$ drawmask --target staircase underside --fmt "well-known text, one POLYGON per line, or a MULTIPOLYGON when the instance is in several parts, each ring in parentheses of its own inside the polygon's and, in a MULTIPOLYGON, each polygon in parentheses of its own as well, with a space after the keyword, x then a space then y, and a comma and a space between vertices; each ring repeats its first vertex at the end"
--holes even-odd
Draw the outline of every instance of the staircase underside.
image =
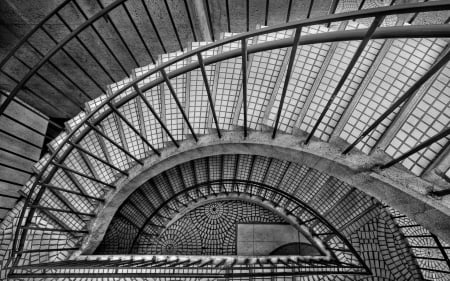
MULTIPOLYGON (((405 228, 424 227, 433 233, 420 234, 420 238, 432 239, 443 257, 436 260, 450 268, 450 263, 445 250, 450 247, 435 237, 450 241, 450 201, 446 196, 439 200, 429 196, 449 194, 446 174, 450 173, 449 158, 450 131, 448 114, 450 81, 450 48, 444 38, 450 37, 450 30, 446 24, 425 27, 404 25, 405 18, 397 15, 394 20, 384 15, 417 12, 418 5, 413 4, 310 19, 275 27, 259 28, 255 32, 236 35, 228 33, 221 34, 222 40, 211 44, 204 42, 192 43, 188 52, 178 52, 161 55, 155 64, 134 69, 130 77, 108 86, 106 94, 87 102, 83 110, 66 124, 66 130, 49 144, 49 152, 34 166, 36 175, 29 180, 22 191, 27 197, 13 211, 18 214, 10 217, 11 231, 14 224, 20 224, 12 241, 13 267, 24 265, 29 269, 51 261, 64 263, 67 259, 83 259, 82 254, 92 254, 102 240, 115 215, 120 213, 140 187, 149 182, 157 182, 161 174, 174 184, 157 190, 162 194, 180 187, 184 179, 169 175, 190 161, 217 158, 227 159, 230 155, 248 155, 237 158, 257 163, 262 158, 305 167, 316 190, 324 190, 334 184, 346 187, 365 198, 352 205, 373 200, 374 205, 385 204, 393 209, 388 212, 404 214, 415 223, 399 226, 405 228), (312 176, 317 173, 328 179, 322 182, 312 176), (352 20, 374 15, 375 20, 352 20)), ((229 267, 247 265, 248 260, 213 259, 204 261, 159 260, 141 261, 151 266, 178 264, 220 267, 225 264, 229 267)), ((398 230, 392 219, 401 220, 406 216, 400 215, 389 218, 386 210, 379 210, 380 216, 363 230, 376 229, 379 224, 389 226, 394 234, 398 230)), ((435 12, 439 7, 450 8, 448 3, 431 2, 422 4, 421 8, 435 12)), ((194 176, 195 182, 210 185, 214 182, 209 173, 194 176)), ((218 176, 218 181, 243 180, 240 176, 218 176)), ((237 160, 234 167, 235 175, 243 173, 237 160)), ((23 269, 17 268, 11 276, 20 277, 23 269)), ((249 180, 253 172, 247 172, 247 183, 258 182, 249 180)), ((87 263, 91 265, 96 263, 88 256, 87 263)), ((412 260, 407 266, 417 266, 412 260)), ((422 269, 437 272, 421 265, 422 269)), ((279 263, 290 262, 279 258, 279 263)), ((147 227, 140 222, 138 228, 147 227)), ((282 188, 274 184, 270 188, 282 188)))

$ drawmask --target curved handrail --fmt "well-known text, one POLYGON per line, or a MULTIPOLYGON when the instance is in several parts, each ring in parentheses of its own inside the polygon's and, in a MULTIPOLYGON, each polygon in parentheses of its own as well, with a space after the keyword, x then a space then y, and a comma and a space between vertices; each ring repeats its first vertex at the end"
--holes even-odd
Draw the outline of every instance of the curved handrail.
MULTIPOLYGON (((130 247, 128 254, 133 254, 131 253, 139 237, 142 233, 145 227, 151 220, 155 216, 167 205, 173 200, 179 196, 190 191, 213 185, 218 185, 222 186, 225 184, 240 184, 245 185, 247 190, 247 186, 254 186, 263 190, 268 190, 282 196, 288 200, 295 202, 296 206, 294 209, 302 208, 313 217, 322 223, 337 236, 342 240, 347 247, 354 253, 358 260, 358 261, 366 271, 370 272, 370 270, 345 236, 340 233, 333 225, 313 208, 301 200, 282 190, 264 183, 236 179, 222 180, 215 180, 203 182, 192 186, 182 190, 173 195, 157 208, 153 212, 146 220, 136 235, 130 247)), ((249 191, 237 192, 240 194, 247 194, 251 196, 257 196, 249 191)), ((217 195, 213 189, 212 195, 217 195)), ((317 235, 311 230, 313 236, 317 235)))
MULTIPOLYGON (((246 39, 260 35, 289 29, 300 28, 313 25, 369 17, 380 17, 389 15, 411 13, 419 11, 435 11, 445 9, 450 9, 450 4, 447 0, 439 2, 417 3, 384 8, 376 8, 367 10, 320 17, 315 19, 309 19, 281 25, 270 27, 255 31, 234 36, 191 51, 158 66, 154 69, 141 76, 136 78, 115 93, 108 97, 84 117, 83 121, 76 125, 73 129, 65 138, 44 166, 37 176, 37 180, 33 184, 27 197, 19 219, 19 226, 13 241, 13 253, 15 262, 18 262, 21 256, 20 250, 23 248, 28 229, 19 230, 22 226, 27 208, 30 208, 25 221, 25 226, 30 224, 36 209, 34 206, 38 205, 46 187, 41 184, 47 184, 59 168, 54 164, 49 172, 47 169, 53 163, 62 163, 74 147, 71 143, 77 144, 86 134, 92 130, 90 126, 83 126, 87 124, 94 126, 107 116, 113 112, 111 104, 118 108, 129 100, 137 96, 139 90, 144 92, 165 81, 160 78, 150 82, 143 86, 139 87, 138 83, 149 77, 153 74, 162 71, 166 68, 180 61, 203 52, 232 42, 241 41, 245 42, 246 39), (122 98, 117 102, 113 102, 116 98, 130 88, 134 88, 136 90, 122 98), (104 109, 106 105, 106 110, 97 116, 95 116, 100 109, 104 109), (41 186, 33 200, 33 196, 38 185, 41 186), (64 147, 65 150, 59 158, 56 157, 64 147), (77 133, 74 140, 70 139, 77 133), (49 174, 43 178, 45 172, 49 174), (84 127, 83 132, 78 131, 84 127)), ((169 73, 167 77, 172 78, 191 70, 199 67, 198 62, 192 64, 188 67, 169 73)), ((259 46, 249 46, 248 52, 255 52, 267 49, 271 49, 279 47, 277 44, 272 43, 259 46)), ((416 30, 417 34, 423 34, 424 37, 433 37, 433 33, 430 33, 430 29, 420 31, 416 30)), ((450 29, 446 26, 442 30, 435 28, 446 34, 447 37, 450 36, 450 29)), ((397 31, 406 30, 413 30, 413 27, 396 27, 397 31)), ((205 65, 213 63, 214 59, 209 58, 205 59, 205 65)), ((91 19, 91 23, 105 13, 99 13, 91 19)), ((314 42, 328 42, 327 38, 318 36, 323 41, 317 40, 314 42)), ((229 52, 228 57, 239 56, 236 52, 229 52)), ((51 53, 55 53, 64 44, 59 44, 51 53)), ((292 40, 283 42, 287 47, 292 40)), ((77 33, 73 32, 70 37, 73 38, 77 33)), ((49 59, 52 55, 48 54, 45 59, 49 59)), ((222 54, 221 59, 228 58, 222 54)), ((398 34, 400 38, 405 34, 398 34)), ((119 0, 114 3, 117 3, 124 0, 119 0)), ((63 42, 68 42, 68 39, 63 42)))

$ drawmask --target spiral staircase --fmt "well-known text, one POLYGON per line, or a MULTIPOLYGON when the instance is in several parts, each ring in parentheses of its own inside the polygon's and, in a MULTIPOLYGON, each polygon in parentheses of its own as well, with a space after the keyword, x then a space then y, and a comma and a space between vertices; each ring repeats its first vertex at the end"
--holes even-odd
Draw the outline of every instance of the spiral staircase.
POLYGON ((358 280, 368 274, 381 279, 428 280, 450 280, 449 222, 439 219, 448 218, 449 175, 450 69, 449 25, 445 23, 425 26, 410 24, 407 19, 420 13, 450 10, 448 1, 434 1, 334 14, 267 27, 259 25, 255 31, 244 33, 222 32, 216 42, 191 42, 187 50, 158 55, 155 64, 134 68, 131 76, 108 86, 105 94, 87 102, 83 110, 65 124, 65 130, 49 144, 49 151, 33 166, 34 174, 21 190, 25 199, 19 201, 2 222, 1 252, 4 256, 1 273, 12 278, 203 278, 207 279, 298 278, 308 280, 358 280), (225 199, 256 202, 295 226, 322 252, 320 257, 248 257, 193 254, 187 251, 171 255, 142 245, 155 244, 170 222, 190 210, 187 206, 225 199), (397 255, 386 258, 386 266, 376 262, 376 250, 353 246, 372 243, 364 240, 374 220, 390 230, 381 236, 387 248, 396 249, 397 255), (130 241, 124 242, 114 231, 127 231, 130 241), (380 272, 388 266, 393 274, 384 277, 380 272), (360 237, 352 237, 356 233, 367 233, 360 237), (424 208, 425 216, 417 215, 424 208))

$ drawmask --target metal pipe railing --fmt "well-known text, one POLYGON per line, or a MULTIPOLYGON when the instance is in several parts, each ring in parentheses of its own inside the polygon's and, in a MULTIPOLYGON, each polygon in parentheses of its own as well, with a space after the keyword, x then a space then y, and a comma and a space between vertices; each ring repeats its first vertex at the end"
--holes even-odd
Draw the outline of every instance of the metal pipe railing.
MULTIPOLYGON (((308 19, 275 26, 231 37, 191 51, 162 64, 144 75, 136 78, 114 94, 108 97, 99 105, 85 116, 84 120, 75 127, 66 137, 37 176, 39 180, 34 183, 25 202, 25 206, 20 216, 18 227, 21 231, 17 231, 13 243, 13 254, 15 259, 14 263, 18 264, 28 231, 34 229, 29 226, 36 210, 33 206, 38 206, 48 183, 74 147, 71 143, 76 144, 90 131, 94 130, 114 144, 137 162, 142 164, 141 160, 137 159, 122 147, 109 138, 95 126, 114 111, 109 104, 128 89, 135 88, 134 92, 114 103, 115 107, 119 108, 131 99, 163 82, 170 86, 170 79, 194 69, 201 67, 200 62, 193 63, 170 73, 165 72, 166 68, 180 61, 193 56, 197 56, 206 51, 233 42, 242 42, 241 49, 222 54, 214 57, 204 59, 204 66, 215 62, 244 54, 243 58, 249 53, 278 48, 285 46, 292 47, 295 40, 289 39, 275 41, 266 44, 254 45, 247 47, 247 39, 261 35, 289 29, 299 29, 303 27, 340 21, 371 17, 383 17, 389 15, 412 13, 418 11, 422 12, 444 10, 450 9, 450 3, 445 1, 420 4, 416 3, 349 13, 319 17, 314 19, 308 19), (154 80, 139 88, 138 83, 158 72, 162 73, 163 77, 154 80), (56 157, 64 145, 69 143, 69 148, 64 150, 61 156, 56 157), (35 199, 31 196, 38 187, 38 182, 43 183, 37 193, 35 199), (50 164, 54 164, 51 169, 46 171, 50 164), (98 114, 99 109, 105 109, 102 113, 98 114)), ((19 83, 0 107, 0 113, 4 111, 7 106, 35 73, 55 54, 82 31, 123 3, 125 0, 117 0, 90 18, 76 29, 49 52, 45 56, 19 83)), ((372 38, 389 38, 415 36, 419 37, 450 36, 450 29, 446 26, 430 26, 425 29, 414 27, 375 28, 372 38)), ((365 29, 353 31, 333 32, 337 34, 318 35, 299 39, 298 45, 344 40, 343 38, 353 38, 366 39, 368 35, 365 29)), ((246 113, 244 113, 245 135, 247 131, 246 113)), ((172 86, 171 93, 176 100, 176 94, 172 86)), ((196 139, 195 131, 190 127, 191 132, 196 139)), ((186 123, 190 125, 189 120, 184 115, 186 123)), ((246 67, 244 67, 243 74, 245 78, 246 67)), ((244 101, 244 112, 247 110, 244 101)), ((181 111, 183 108, 178 104, 181 111)))

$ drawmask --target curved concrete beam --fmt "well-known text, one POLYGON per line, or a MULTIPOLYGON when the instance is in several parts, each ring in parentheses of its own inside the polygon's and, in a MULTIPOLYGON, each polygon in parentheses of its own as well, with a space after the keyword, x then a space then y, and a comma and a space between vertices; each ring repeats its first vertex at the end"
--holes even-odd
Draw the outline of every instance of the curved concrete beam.
POLYGON ((146 159, 143 166, 135 166, 129 172, 129 177, 119 179, 116 183, 116 190, 112 191, 106 198, 105 204, 98 207, 97 216, 90 224, 90 235, 86 237, 80 250, 74 254, 90 254, 96 249, 91 246, 100 243, 114 215, 123 202, 140 186, 151 178, 175 166, 191 160, 215 155, 228 154, 246 154, 259 155, 297 163, 317 170, 339 179, 398 210, 446 241, 450 241, 450 200, 446 198, 439 200, 426 196, 430 188, 429 183, 400 168, 394 167, 381 171, 375 171, 370 168, 383 162, 383 157, 375 154, 371 156, 356 152, 346 155, 341 154, 342 146, 336 143, 312 142, 305 146, 301 137, 284 134, 279 134, 276 139, 271 139, 271 132, 251 132, 247 138, 243 138, 243 133, 238 131, 224 132, 220 139, 215 135, 207 135, 200 137, 197 143, 193 140, 187 140, 181 143, 179 148, 171 147, 163 150, 160 157, 153 155, 146 159))

